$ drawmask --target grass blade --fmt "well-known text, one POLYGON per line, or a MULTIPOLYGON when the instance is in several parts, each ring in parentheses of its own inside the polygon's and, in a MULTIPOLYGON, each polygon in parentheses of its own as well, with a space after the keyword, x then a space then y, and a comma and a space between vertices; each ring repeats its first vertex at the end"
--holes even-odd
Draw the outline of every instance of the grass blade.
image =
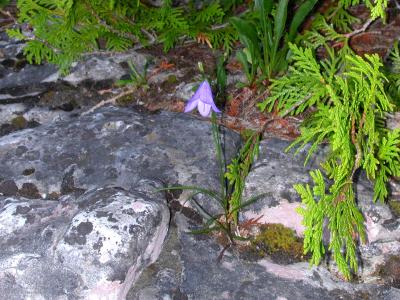
POLYGON ((287 12, 288 0, 280 0, 277 9, 274 20, 274 51, 276 52, 279 45, 280 39, 282 38, 286 23, 287 16, 287 12))
POLYGON ((237 17, 232 17, 230 20, 231 23, 239 33, 239 38, 244 45, 251 51, 256 47, 258 43, 258 39, 257 32, 254 26, 252 26, 249 22, 244 20, 237 17))
POLYGON ((155 190, 154 193, 161 192, 159 191, 178 190, 191 190, 196 191, 203 194, 207 195, 219 201, 220 202, 222 202, 223 198, 221 198, 219 194, 215 191, 197 187, 195 186, 173 186, 175 187, 170 187, 162 188, 155 190))
POLYGON ((307 16, 311 11, 314 7, 318 0, 309 0, 305 2, 297 9, 297 10, 292 20, 289 31, 289 35, 288 39, 290 43, 293 41, 297 33, 299 27, 303 22, 307 16))
POLYGON ((218 124, 217 123, 216 119, 216 115, 213 111, 211 116, 212 126, 212 131, 213 139, 215 146, 217 154, 217 159, 219 166, 219 172, 221 193, 220 194, 223 200, 226 196, 226 187, 225 180, 224 176, 226 167, 225 165, 225 161, 222 148, 221 141, 218 124))
POLYGON ((234 207, 231 209, 231 213, 233 213, 244 208, 261 199, 267 195, 267 193, 263 193, 256 196, 252 197, 249 199, 243 202, 239 205, 234 207))

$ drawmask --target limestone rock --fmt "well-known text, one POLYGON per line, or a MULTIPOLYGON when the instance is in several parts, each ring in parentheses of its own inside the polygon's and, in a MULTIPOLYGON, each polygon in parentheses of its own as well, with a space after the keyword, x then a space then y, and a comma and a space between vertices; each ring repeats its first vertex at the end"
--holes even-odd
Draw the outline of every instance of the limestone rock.
MULTIPOLYGON (((156 189, 166 185, 194 185, 218 189, 218 169, 209 121, 197 119, 191 115, 166 112, 151 114, 126 108, 105 107, 83 117, 57 121, 31 129, 26 129, 0 137, 0 194, 0 232, 2 252, 0 256, 0 292, 11 299, 99 299, 100 295, 109 295, 109 299, 122 299, 145 266, 155 261, 161 249, 168 224, 168 212, 164 193, 155 193, 156 189)), ((223 135, 228 158, 234 154, 240 143, 240 136, 226 130, 223 135)), ((206 208, 215 212, 219 210, 209 199, 200 198, 206 208)), ((179 200, 186 201, 187 193, 182 193, 179 200)))
MULTIPOLYGON (((74 120, 56 122, 47 126, 43 126, 14 133, 0 138, 0 162, 3 180, 13 180, 20 190, 25 182, 36 186, 40 194, 45 198, 54 193, 66 194, 78 190, 86 190, 107 185, 119 186, 128 190, 140 180, 145 179, 160 180, 166 184, 197 185, 206 188, 218 189, 218 167, 215 157, 215 150, 212 140, 210 123, 197 120, 189 115, 164 112, 157 114, 142 114, 127 108, 104 107, 92 114, 74 120), (34 169, 33 173, 27 176, 23 174, 25 169, 34 169)), ((239 136, 227 131, 224 137, 228 158, 234 154, 240 142, 239 136)), ((213 202, 205 201, 206 207, 217 209, 213 202)))
POLYGON ((367 299, 377 299, 394 300, 400 293, 398 289, 372 284, 357 284, 347 283, 338 279, 323 268, 309 268, 309 264, 305 262, 288 265, 279 265, 267 259, 263 259, 256 261, 244 259, 240 254, 230 249, 226 251, 219 263, 217 259, 223 247, 212 238, 208 236, 191 234, 187 231, 193 228, 193 220, 177 213, 172 222, 166 242, 157 262, 143 272, 133 288, 128 293, 126 300, 170 299, 194 299, 198 300, 219 299, 324 299, 360 299, 361 295, 367 299))
POLYGON ((168 208, 158 199, 153 199, 139 192, 127 192, 121 189, 111 188, 101 188, 88 192, 77 198, 70 196, 63 197, 59 202, 42 200, 29 200, 17 197, 3 198, 0 202, 0 244, 2 251, 0 255, 0 292, 6 299, 99 299, 103 297, 110 299, 124 299, 127 292, 145 266, 156 260, 161 250, 163 241, 168 229, 169 217, 168 208))
POLYGON ((94 56, 80 62, 74 64, 70 73, 61 80, 74 85, 77 85, 85 81, 89 81, 98 82, 108 80, 114 81, 119 79, 125 74, 129 73, 129 69, 124 68, 123 65, 127 65, 127 62, 131 62, 141 75, 143 72, 147 57, 148 56, 130 50, 129 52, 117 54, 112 57, 98 57, 94 56))

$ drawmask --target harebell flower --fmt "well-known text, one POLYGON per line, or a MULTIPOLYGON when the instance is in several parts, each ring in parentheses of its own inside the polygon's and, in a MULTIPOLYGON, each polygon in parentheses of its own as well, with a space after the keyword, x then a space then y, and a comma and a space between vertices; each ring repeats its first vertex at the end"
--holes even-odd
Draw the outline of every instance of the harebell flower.
POLYGON ((204 117, 210 117, 211 113, 211 110, 217 113, 221 112, 216 106, 214 102, 210 84, 205 79, 201 84, 195 93, 186 105, 184 112, 189 112, 193 110, 197 107, 200 114, 204 117))
MULTIPOLYGON (((216 149, 216 154, 219 165, 220 190, 209 189, 195 186, 175 186, 158 189, 157 191, 186 190, 193 191, 189 198, 206 221, 203 227, 197 230, 192 230, 191 233, 210 233, 214 231, 218 231, 224 233, 230 241, 229 246, 234 245, 236 239, 244 239, 236 232, 238 219, 237 216, 239 211, 257 200, 260 196, 253 197, 246 201, 242 202, 241 196, 244 187, 236 191, 237 195, 234 194, 234 189, 238 186, 237 181, 244 185, 244 178, 239 179, 236 177, 244 174, 233 174, 229 176, 224 175, 227 171, 226 162, 223 153, 222 144, 216 113, 221 113, 214 103, 212 91, 209 83, 206 79, 200 85, 198 89, 186 105, 184 112, 189 112, 197 108, 200 114, 204 117, 211 117, 212 133, 213 138, 216 149), (206 211, 196 198, 198 194, 206 195, 209 199, 217 202, 222 210, 222 214, 213 215, 206 211)), ((245 144, 245 149, 241 150, 238 157, 232 161, 233 165, 228 167, 228 169, 238 169, 243 161, 249 161, 248 156, 251 151, 250 160, 250 164, 254 156, 252 148, 245 144)), ((226 249, 225 247, 220 256, 220 257, 226 249)))

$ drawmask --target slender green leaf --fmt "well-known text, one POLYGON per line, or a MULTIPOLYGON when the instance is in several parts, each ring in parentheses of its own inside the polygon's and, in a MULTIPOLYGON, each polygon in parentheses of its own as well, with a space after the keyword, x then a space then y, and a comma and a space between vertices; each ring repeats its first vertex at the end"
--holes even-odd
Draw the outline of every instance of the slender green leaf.
POLYGON ((231 209, 231 213, 233 213, 242 209, 250 205, 263 198, 268 194, 265 193, 252 197, 249 199, 243 202, 239 205, 231 209))
POLYGON ((255 10, 260 12, 260 17, 265 18, 269 17, 268 16, 272 11, 273 5, 273 1, 271 0, 266 0, 268 1, 262 0, 255 0, 254 2, 254 6, 255 10))
POLYGON ((276 52, 285 29, 287 16, 287 12, 288 0, 280 0, 275 14, 274 21, 274 38, 273 36, 274 42, 274 52, 276 52))
POLYGON ((297 10, 292 20, 289 30, 289 35, 288 39, 291 43, 293 41, 297 33, 299 27, 303 22, 307 16, 311 11, 315 5, 318 1, 319 0, 308 0, 302 4, 297 10))
POLYGON ((175 186, 173 187, 169 187, 156 189, 154 192, 155 193, 162 191, 175 190, 189 190, 198 191, 198 192, 209 196, 221 202, 222 202, 222 199, 219 194, 215 191, 207 189, 201 188, 194 186, 175 186))
POLYGON ((239 33, 239 38, 244 45, 251 51, 258 47, 258 38, 256 28, 249 22, 237 17, 232 17, 230 20, 231 23, 239 33))

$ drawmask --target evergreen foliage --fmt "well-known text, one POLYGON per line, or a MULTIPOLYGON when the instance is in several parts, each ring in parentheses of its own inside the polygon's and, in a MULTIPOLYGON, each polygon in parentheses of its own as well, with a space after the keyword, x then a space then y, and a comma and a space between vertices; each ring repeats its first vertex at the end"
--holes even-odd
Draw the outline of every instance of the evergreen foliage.
MULTIPOLYGON (((190 1, 188 6, 182 7, 174 7, 171 0, 165 0, 163 7, 159 8, 150 7, 137 0, 18 0, 19 15, 18 22, 29 24, 34 32, 22 32, 17 29, 9 29, 9 35, 15 38, 28 40, 24 51, 30 63, 39 63, 46 61, 59 65, 64 74, 73 61, 77 60, 83 53, 92 52, 98 49, 105 49, 111 51, 123 51, 138 43, 146 44, 153 41, 162 42, 166 51, 173 47, 180 39, 186 37, 205 43, 213 47, 223 47, 226 53, 230 53, 234 41, 238 40, 238 32, 225 22, 237 5, 243 2, 242 0, 218 0, 204 1, 199 10, 198 1, 190 1)), ((281 69, 284 64, 287 49, 286 42, 292 41, 304 18, 318 1, 314 0, 303 0, 288 26, 289 32, 286 38, 281 31, 285 28, 287 0, 280 0, 275 9, 271 9, 274 1, 256 1, 256 9, 262 16, 259 21, 265 20, 269 22, 260 22, 260 32, 265 36, 261 38, 265 61, 261 62, 262 69, 269 69, 264 72, 269 74, 281 69), (278 49, 276 45, 282 44, 281 37, 285 38, 284 49, 278 49), (271 30, 270 39, 268 44, 265 35, 271 30), (271 22, 276 24, 271 26, 271 22)), ((388 0, 364 0, 365 4, 371 9, 371 15, 373 19, 384 16, 384 10, 387 5, 388 0)), ((352 17, 342 9, 333 14, 333 21, 343 22, 352 17)), ((339 0, 339 6, 344 8, 360 3, 360 0, 339 0)), ((246 61, 241 54, 242 61, 246 61)))
POLYGON ((399 43, 400 42, 396 41, 392 50, 389 57, 390 67, 386 70, 388 81, 386 84, 386 88, 391 98, 397 105, 398 106, 400 106, 400 56, 399 43))
POLYGON ((374 19, 381 18, 385 18, 385 9, 388 5, 388 0, 366 0, 362 1, 358 0, 339 0, 339 4, 343 5, 345 9, 363 2, 370 9, 371 13, 371 18, 374 19))
POLYGON ((241 207, 242 203, 242 195, 244 191, 245 187, 245 180, 248 174, 255 159, 258 155, 259 144, 260 138, 260 134, 256 133, 253 133, 242 147, 238 154, 227 167, 227 171, 225 174, 226 179, 228 180, 229 192, 230 213, 235 226, 239 225, 238 224, 239 216, 239 212, 238 207, 241 207))
POLYGON ((315 49, 313 48, 323 47, 325 44, 330 43, 336 44, 338 45, 347 43, 347 39, 343 33, 344 32, 350 31, 350 26, 354 23, 358 22, 359 20, 349 14, 346 10, 341 7, 335 7, 337 8, 329 10, 325 15, 316 14, 313 21, 311 30, 306 31, 305 33, 297 38, 298 43, 310 48, 315 49))
POLYGON ((360 23, 360 20, 356 17, 350 14, 348 10, 343 7, 344 6, 339 3, 335 6, 333 6, 326 11, 324 15, 328 22, 333 25, 333 29, 334 28, 340 32, 349 32, 352 30, 351 25, 355 23, 360 23))
POLYGON ((352 271, 357 271, 358 267, 356 253, 357 242, 365 240, 363 217, 357 206, 353 188, 353 182, 356 172, 363 168, 370 180, 374 181, 374 199, 384 201, 388 194, 387 183, 389 176, 400 176, 400 130, 390 131, 384 127, 385 113, 393 111, 394 107, 385 90, 385 83, 387 79, 382 71, 383 66, 378 55, 367 55, 363 58, 356 55, 349 55, 345 47, 338 54, 328 47, 329 58, 317 62, 310 48, 303 49, 295 45, 290 45, 293 63, 286 76, 272 81, 271 96, 260 105, 261 109, 271 110, 275 107, 282 111, 296 107, 292 113, 298 114, 313 106, 315 110, 303 124, 300 137, 289 147, 297 147, 297 151, 309 144, 308 155, 305 162, 321 143, 329 142, 329 153, 321 169, 309 172, 314 182, 312 189, 309 185, 296 184, 295 189, 300 195, 305 206, 299 212, 303 215, 306 228, 305 235, 305 252, 312 252, 311 264, 319 264, 326 250, 321 240, 326 219, 330 233, 329 249, 341 272, 349 279, 352 271))
MULTIPOLYGON (((212 1, 199 10, 193 4, 186 7, 174 7, 171 0, 165 0, 164 5, 160 8, 149 7, 138 0, 131 1, 125 0, 84 0, 80 1, 72 0, 18 0, 19 22, 28 24, 33 28, 33 32, 22 32, 18 29, 8 30, 9 35, 15 38, 28 40, 24 53, 30 63, 40 63, 46 61, 59 65, 63 72, 67 71, 72 62, 80 57, 84 53, 102 49, 113 51, 123 51, 140 42, 145 45, 150 41, 162 42, 165 50, 170 49, 181 37, 187 37, 204 42, 214 47, 223 46, 228 53, 232 48, 232 44, 237 38, 236 32, 229 26, 212 27, 213 25, 223 23, 225 16, 230 11, 225 11, 219 1, 212 1)), ((223 1, 224 7, 232 7, 237 1, 228 1, 223 1)))

